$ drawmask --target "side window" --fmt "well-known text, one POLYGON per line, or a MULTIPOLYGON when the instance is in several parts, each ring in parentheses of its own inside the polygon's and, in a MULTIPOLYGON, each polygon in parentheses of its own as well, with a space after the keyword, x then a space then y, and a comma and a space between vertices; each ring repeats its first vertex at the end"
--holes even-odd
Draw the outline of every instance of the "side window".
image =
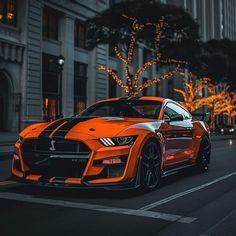
POLYGON ((176 113, 179 114, 183 115, 184 119, 190 119, 191 117, 190 113, 188 112, 180 106, 176 104, 169 102, 166 106, 166 108, 172 109, 171 110, 176 112, 175 115, 176 113))
POLYGON ((174 115, 178 113, 177 112, 173 110, 167 105, 164 110, 164 116, 168 116, 169 118, 174 115))
POLYGON ((190 119, 192 117, 189 112, 183 109, 181 110, 183 110, 184 118, 186 119, 190 119))

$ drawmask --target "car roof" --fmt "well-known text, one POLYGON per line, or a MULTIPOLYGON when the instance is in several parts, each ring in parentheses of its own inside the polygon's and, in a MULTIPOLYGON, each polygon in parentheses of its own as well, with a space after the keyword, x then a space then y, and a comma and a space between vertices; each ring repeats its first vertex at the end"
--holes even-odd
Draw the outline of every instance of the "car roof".
POLYGON ((98 101, 97 103, 111 101, 131 100, 144 100, 155 101, 164 102, 165 98, 161 97, 147 96, 143 96, 139 97, 131 97, 133 98, 123 97, 111 98, 103 100, 98 101))

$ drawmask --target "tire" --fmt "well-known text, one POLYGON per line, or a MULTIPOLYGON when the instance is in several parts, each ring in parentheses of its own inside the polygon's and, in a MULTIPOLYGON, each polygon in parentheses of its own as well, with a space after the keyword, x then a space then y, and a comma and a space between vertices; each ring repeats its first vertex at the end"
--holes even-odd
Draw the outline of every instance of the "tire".
POLYGON ((152 190, 157 188, 159 184, 161 175, 161 157, 159 148, 158 143, 152 140, 148 140, 145 144, 142 150, 141 157, 141 170, 140 168, 141 174, 140 172, 141 180, 141 188, 145 190, 152 190))
POLYGON ((203 173, 208 172, 209 168, 211 152, 211 147, 210 140, 206 137, 204 137, 200 145, 197 160, 197 168, 200 173, 203 173))

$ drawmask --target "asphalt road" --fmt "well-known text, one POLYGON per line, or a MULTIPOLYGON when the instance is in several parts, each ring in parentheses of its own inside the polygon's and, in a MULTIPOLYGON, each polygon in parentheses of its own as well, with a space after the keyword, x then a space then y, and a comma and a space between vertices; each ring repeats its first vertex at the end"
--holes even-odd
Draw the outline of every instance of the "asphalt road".
POLYGON ((65 235, 70 236, 105 235, 140 235, 144 236, 153 235, 199 235, 204 236, 213 235, 236 236, 236 140, 213 141, 212 160, 210 170, 205 174, 197 174, 192 169, 164 179, 159 189, 148 193, 133 191, 75 190, 49 189, 28 186, 5 180, 10 174, 10 160, 5 160, 0 161, 0 236, 23 235, 40 235, 65 235))

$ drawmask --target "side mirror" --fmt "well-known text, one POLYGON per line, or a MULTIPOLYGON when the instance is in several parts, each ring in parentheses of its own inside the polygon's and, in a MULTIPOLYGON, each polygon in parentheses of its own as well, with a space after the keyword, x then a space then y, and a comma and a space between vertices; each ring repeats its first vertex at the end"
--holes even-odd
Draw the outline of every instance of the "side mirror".
POLYGON ((164 121, 166 122, 170 122, 171 121, 170 117, 166 114, 164 114, 164 121))
POLYGON ((175 114, 171 116, 170 121, 170 122, 177 121, 183 121, 184 119, 183 115, 179 114, 175 114))

